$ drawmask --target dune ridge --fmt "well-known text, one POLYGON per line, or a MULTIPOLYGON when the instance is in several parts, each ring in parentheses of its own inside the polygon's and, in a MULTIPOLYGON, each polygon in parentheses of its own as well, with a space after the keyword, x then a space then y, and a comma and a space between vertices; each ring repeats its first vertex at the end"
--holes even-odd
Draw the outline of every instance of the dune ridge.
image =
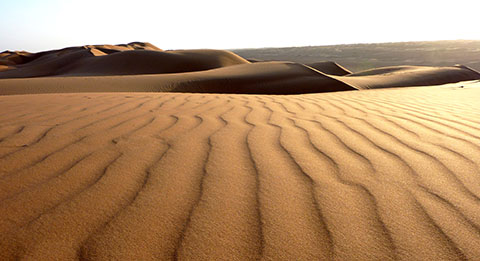
POLYGON ((474 260, 480 257, 479 179, 480 169, 480 85, 476 81, 425 88, 407 88, 297 95, 246 95, 167 93, 92 93, 40 94, 0 96, 0 172, 0 259, 126 260, 181 259, 212 260, 391 260, 474 260))

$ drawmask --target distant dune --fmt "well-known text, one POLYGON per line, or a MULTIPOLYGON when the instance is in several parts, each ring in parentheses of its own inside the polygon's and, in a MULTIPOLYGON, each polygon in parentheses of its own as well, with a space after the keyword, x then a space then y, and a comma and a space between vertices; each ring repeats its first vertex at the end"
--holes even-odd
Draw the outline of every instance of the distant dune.
POLYGON ((126 45, 113 46, 105 45, 91 45, 80 47, 67 48, 59 50, 35 54, 21 53, 15 52, 0 58, 0 63, 9 66, 9 70, 0 71, 0 78, 21 78, 47 76, 92 76, 171 73, 177 73, 213 69, 231 65, 249 63, 248 61, 228 51, 216 50, 197 50, 163 51, 148 43, 140 45, 136 42, 126 45))
POLYGON ((0 260, 476 260, 480 257, 480 74, 467 66, 404 66, 383 67, 354 73, 332 61, 299 62, 247 60, 231 52, 214 50, 164 51, 148 43, 136 42, 124 45, 91 45, 38 53, 2 52, 0 58, 0 260))
POLYGON ((334 62, 327 61, 305 64, 283 61, 249 61, 229 51, 215 50, 192 50, 164 51, 148 43, 135 42, 124 45, 89 45, 31 54, 26 52, 5 52, 1 54, 0 59, 3 68, 0 72, 0 94, 76 92, 107 92, 118 91, 127 92, 144 91, 261 94, 297 94, 395 87, 434 85, 480 79, 480 74, 464 66, 440 67, 399 66, 370 70, 352 74, 349 70, 334 62))
POLYGON ((466 66, 458 65, 459 66, 447 67, 408 66, 400 66, 380 68, 347 75, 335 78, 359 89, 368 89, 385 88, 411 86, 421 86, 436 85, 468 80, 479 79, 480 73, 466 66))

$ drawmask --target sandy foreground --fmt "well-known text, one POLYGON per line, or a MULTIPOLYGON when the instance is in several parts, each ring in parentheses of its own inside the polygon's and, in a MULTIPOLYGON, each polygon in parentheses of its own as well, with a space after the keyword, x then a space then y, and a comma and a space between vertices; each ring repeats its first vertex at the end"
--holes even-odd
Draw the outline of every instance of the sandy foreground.
POLYGON ((386 89, 295 95, 246 95, 174 93, 85 93, 39 94, 0 96, 0 260, 149 260, 153 259, 212 260, 246 260, 262 258, 268 260, 445 260, 480 260, 480 82, 472 81, 439 86, 386 89))

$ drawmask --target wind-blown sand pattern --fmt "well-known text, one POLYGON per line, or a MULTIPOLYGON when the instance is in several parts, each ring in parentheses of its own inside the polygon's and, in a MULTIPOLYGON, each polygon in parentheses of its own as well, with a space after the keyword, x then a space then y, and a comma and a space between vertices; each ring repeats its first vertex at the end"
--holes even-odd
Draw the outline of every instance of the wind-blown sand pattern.
POLYGON ((262 259, 269 260, 474 260, 480 259, 480 88, 478 81, 434 87, 402 88, 286 96, 167 93, 83 93, 0 96, 0 259, 55 260, 149 260, 153 259, 238 260, 262 259))

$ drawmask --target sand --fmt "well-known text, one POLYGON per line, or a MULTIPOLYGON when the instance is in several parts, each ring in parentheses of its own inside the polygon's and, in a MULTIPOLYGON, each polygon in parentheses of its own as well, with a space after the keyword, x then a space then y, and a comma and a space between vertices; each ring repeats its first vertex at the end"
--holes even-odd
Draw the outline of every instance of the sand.
POLYGON ((6 51, 0 54, 0 89, 0 95, 12 94, 90 92, 163 92, 223 93, 242 94, 297 94, 398 87, 435 85, 480 79, 480 73, 468 67, 461 65, 445 67, 417 66, 399 66, 380 68, 354 73, 332 61, 320 61, 315 63, 305 64, 286 61, 259 61, 251 62, 229 51, 219 50, 185 50, 165 51, 148 43, 133 42, 125 45, 89 45, 35 53, 6 51))
POLYGON ((241 260, 262 257, 269 260, 355 259, 408 260, 475 259, 480 258, 479 211, 480 183, 478 178, 480 162, 480 84, 442 87, 373 90, 289 96, 147 93, 103 93, 16 95, 1 97, 0 160, 0 226, 2 259, 25 258, 34 260, 59 259, 105 259, 138 260, 179 258, 184 259, 241 260))
MULTIPOLYGON (((338 79, 348 77, 365 80, 369 75, 335 75, 323 73, 307 65, 284 62, 255 62, 203 71, 166 74, 115 76, 44 77, 0 80, 0 162, 0 260, 278 260, 479 260, 480 251, 480 81, 476 80, 434 86, 382 88, 386 83, 374 77, 364 89, 376 83, 379 89, 357 90, 357 82, 338 79), (292 89, 298 73, 313 81, 327 79, 338 86, 352 88, 336 92, 290 95, 261 95, 202 93, 158 92, 158 85, 193 77, 213 85, 215 77, 223 77, 225 89, 250 88, 258 78, 270 83, 282 72, 292 72, 280 81, 292 89)), ((408 75, 426 75, 424 80, 475 74, 465 67, 431 68, 408 67, 384 70, 380 74, 419 84, 419 79, 408 75)), ((269 90, 288 89, 277 83, 269 90)))

